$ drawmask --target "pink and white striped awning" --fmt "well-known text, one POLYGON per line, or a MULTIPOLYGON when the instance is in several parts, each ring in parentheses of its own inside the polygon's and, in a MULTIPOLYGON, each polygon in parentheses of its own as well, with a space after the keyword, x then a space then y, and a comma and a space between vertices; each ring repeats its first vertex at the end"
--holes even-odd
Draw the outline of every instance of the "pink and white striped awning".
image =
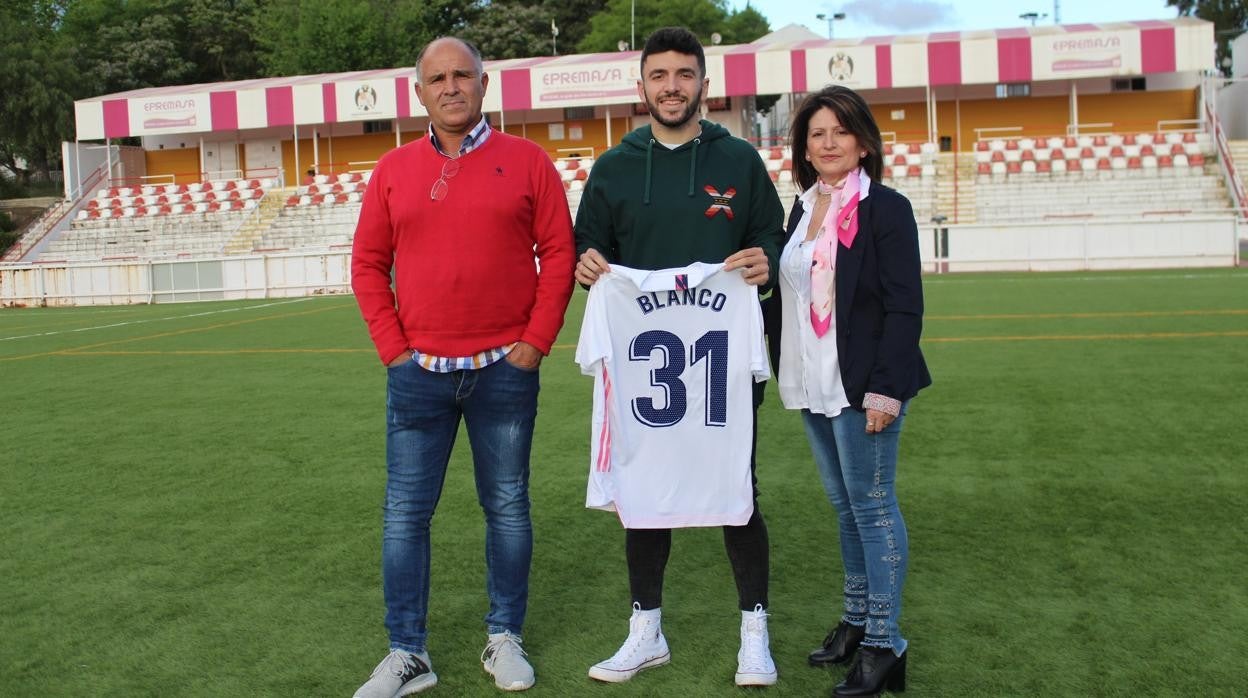
MULTIPOLYGON (((812 40, 786 44, 752 44, 706 48, 710 97, 808 92, 834 82, 862 90, 911 87, 1005 83, 1202 71, 1214 68, 1214 26, 1194 17, 1092 25, 1085 24, 839 40, 812 40)), ((426 114, 413 94, 414 68, 393 69, 145 89, 75 102, 77 139, 82 140, 164 134, 229 131, 414 117, 426 114)), ((491 81, 483 107, 488 112, 631 103, 637 100, 638 52, 626 52, 490 61, 485 67, 491 81)))

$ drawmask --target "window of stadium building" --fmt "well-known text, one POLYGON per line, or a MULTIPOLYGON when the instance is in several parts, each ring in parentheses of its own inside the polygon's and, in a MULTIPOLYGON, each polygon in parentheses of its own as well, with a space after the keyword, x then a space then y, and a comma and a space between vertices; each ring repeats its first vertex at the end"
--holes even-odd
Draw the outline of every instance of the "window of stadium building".
POLYGON ((393 124, 391 120, 376 120, 372 121, 363 121, 363 130, 365 134, 380 133, 388 133, 393 131, 393 124))
POLYGON ((1146 79, 1143 77, 1134 77, 1132 78, 1114 78, 1111 83, 1111 88, 1113 92, 1133 91, 1146 91, 1146 79))
POLYGON ((996 96, 998 99, 1030 96, 1030 83, 1003 83, 996 85, 996 96))

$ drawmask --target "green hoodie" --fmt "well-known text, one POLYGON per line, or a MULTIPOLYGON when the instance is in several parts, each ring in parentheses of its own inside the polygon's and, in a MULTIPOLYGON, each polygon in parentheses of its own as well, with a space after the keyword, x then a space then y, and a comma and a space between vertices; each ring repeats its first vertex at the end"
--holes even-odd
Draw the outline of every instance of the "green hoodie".
POLYGON ((783 210, 775 188, 756 150, 744 140, 732 137, 724 127, 702 119, 700 136, 672 150, 654 139, 649 125, 634 130, 595 162, 580 201, 575 228, 578 255, 591 247, 598 250, 609 262, 640 269, 658 269, 684 266, 694 262, 718 263, 739 250, 760 246, 768 257, 770 272, 769 289, 778 277, 777 259, 784 240, 783 210))

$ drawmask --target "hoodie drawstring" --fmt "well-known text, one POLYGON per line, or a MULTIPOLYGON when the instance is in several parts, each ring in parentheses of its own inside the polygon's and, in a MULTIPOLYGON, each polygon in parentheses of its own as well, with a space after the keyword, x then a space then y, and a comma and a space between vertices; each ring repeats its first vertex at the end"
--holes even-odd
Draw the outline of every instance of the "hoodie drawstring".
POLYGON ((693 141, 693 145, 690 163, 688 192, 687 196, 691 197, 694 196, 694 191, 698 146, 700 143, 700 138, 695 138, 693 141))
POLYGON ((655 139, 651 138, 647 144, 645 177, 643 199, 643 205, 649 205, 650 201, 651 178, 652 156, 653 147, 655 143, 655 139))

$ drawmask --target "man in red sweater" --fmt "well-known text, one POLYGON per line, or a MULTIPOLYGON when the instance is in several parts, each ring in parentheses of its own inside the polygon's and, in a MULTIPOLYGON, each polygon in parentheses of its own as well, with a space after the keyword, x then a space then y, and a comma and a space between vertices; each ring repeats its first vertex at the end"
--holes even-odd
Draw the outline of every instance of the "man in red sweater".
POLYGON ((416 95, 430 116, 428 136, 386 153, 373 171, 353 241, 352 285, 371 337, 387 370, 387 478, 382 545, 383 583, 391 651, 356 694, 357 698, 392 698, 420 691, 437 684, 426 647, 430 554, 429 528, 461 417, 465 421, 472 449, 479 502, 485 513, 488 609, 485 619, 488 636, 482 664, 501 690, 527 690, 535 676, 522 651, 521 633, 526 610, 532 541, 528 487, 530 450, 536 413, 539 363, 556 339, 572 289, 574 246, 570 217, 563 185, 548 155, 535 143, 492 130, 480 111, 488 83, 477 48, 457 38, 440 38, 425 46, 417 57, 416 95))

